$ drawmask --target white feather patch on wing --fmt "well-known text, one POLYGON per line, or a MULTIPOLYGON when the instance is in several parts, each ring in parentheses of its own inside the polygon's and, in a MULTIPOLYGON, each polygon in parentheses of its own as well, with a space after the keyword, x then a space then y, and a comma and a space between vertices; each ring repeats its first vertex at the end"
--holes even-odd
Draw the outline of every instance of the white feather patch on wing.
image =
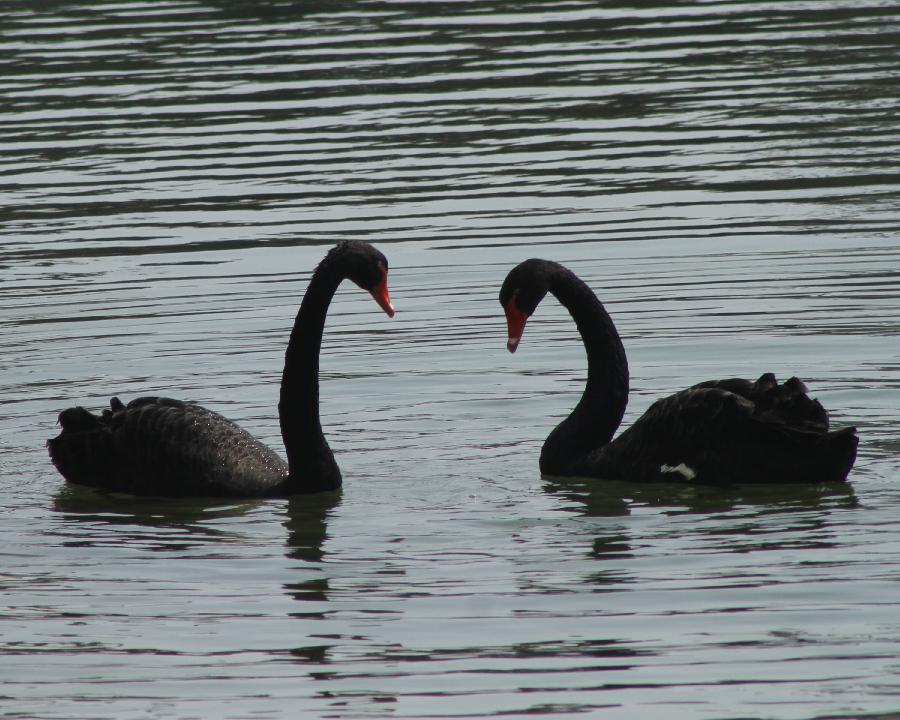
POLYGON ((685 480, 692 480, 696 478, 696 472, 691 468, 682 462, 674 466, 664 464, 660 466, 660 472, 665 473, 678 473, 682 475, 685 480))

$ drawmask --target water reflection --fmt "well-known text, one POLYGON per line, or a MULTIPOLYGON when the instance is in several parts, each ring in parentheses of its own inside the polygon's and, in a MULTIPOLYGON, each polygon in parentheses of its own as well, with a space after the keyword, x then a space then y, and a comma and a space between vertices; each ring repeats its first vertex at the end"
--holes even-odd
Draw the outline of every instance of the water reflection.
MULTIPOLYGON (((126 545, 136 539, 146 549, 155 536, 160 550, 187 549, 198 544, 238 540, 243 537, 241 533, 222 529, 220 521, 248 515, 265 508, 277 501, 255 500, 247 502, 223 502, 221 498, 179 498, 145 497, 99 490, 81 485, 65 483, 53 499, 52 510, 62 514, 65 522, 61 529, 55 525, 51 533, 67 534, 74 528, 80 527, 77 538, 63 541, 65 546, 84 547, 114 543, 126 545), (93 534, 85 535, 83 531, 86 526, 92 528, 93 534)), ((341 492, 330 492, 289 497, 285 511, 287 518, 283 524, 287 534, 288 558, 314 564, 324 558, 323 545, 327 538, 327 521, 330 514, 341 504, 341 492)))
POLYGON ((125 546, 138 545, 144 549, 164 551, 188 550, 201 545, 236 541, 242 538, 240 533, 218 527, 217 522, 251 513, 259 507, 261 502, 222 503, 221 499, 141 497, 118 493, 111 493, 66 482, 53 500, 53 511, 63 514, 64 524, 53 524, 46 532, 66 538, 61 543, 67 547, 89 547, 109 545, 125 546))
POLYGON ((572 508, 589 517, 610 517, 630 515, 635 507, 661 508, 668 515, 691 513, 709 515, 729 512, 740 506, 751 506, 759 514, 833 508, 855 508, 859 504, 850 483, 806 484, 763 484, 722 486, 669 483, 638 483, 622 481, 600 481, 588 478, 544 476, 544 491, 574 501, 572 508))
MULTIPOLYGON (((546 477, 544 490, 572 502, 570 509, 587 518, 617 518, 615 522, 590 527, 582 553, 605 564, 583 574, 580 582, 592 587, 595 592, 611 592, 640 579, 632 565, 656 551, 684 562, 685 553, 697 553, 713 557, 764 551, 825 550, 839 548, 845 539, 832 526, 835 512, 859 508, 859 501, 848 483, 813 485, 755 485, 722 487, 669 484, 646 484, 573 478, 546 477), (639 520, 649 514, 660 517, 650 528, 639 520), (670 547, 673 543, 683 549, 674 552, 670 547)), ((731 585, 738 581, 763 584, 774 582, 772 577, 746 579, 754 574, 714 568, 717 562, 708 561, 699 573, 712 573, 706 582, 731 585)), ((794 562, 782 560, 788 568, 794 562)))
POLYGON ((287 518, 284 523, 287 534, 287 557, 312 562, 322 561, 324 554, 323 545, 327 537, 327 519, 339 507, 342 497, 341 492, 324 492, 307 495, 296 495, 289 498, 286 510, 287 518))
MULTIPOLYGON (((282 589, 291 600, 305 604, 302 610, 288 612, 291 618, 302 621, 322 621, 329 617, 329 580, 320 564, 326 555, 323 546, 328 538, 327 527, 329 517, 341 503, 341 492, 328 492, 309 495, 300 495, 289 498, 283 526, 287 532, 287 559, 302 561, 302 566, 288 569, 291 581, 283 584, 282 589)), ((288 649, 288 657, 292 663, 315 666, 326 665, 331 662, 330 656, 337 642, 344 638, 338 633, 311 633, 307 635, 300 633, 304 640, 321 639, 322 644, 305 644, 288 649)), ((311 673, 318 677, 321 673, 311 673)))

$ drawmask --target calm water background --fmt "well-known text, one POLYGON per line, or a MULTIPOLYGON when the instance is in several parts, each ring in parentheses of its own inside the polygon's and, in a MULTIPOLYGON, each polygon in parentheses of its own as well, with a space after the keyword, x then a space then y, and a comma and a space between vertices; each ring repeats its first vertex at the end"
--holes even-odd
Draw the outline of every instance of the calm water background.
POLYGON ((0 327, 3 339, 0 409, 0 590, 0 716, 35 718, 426 718, 553 715, 619 718, 841 717, 900 712, 900 440, 900 129, 900 10, 892 2, 235 2, 87 2, 7 3, 0 19, 0 327), (596 288, 620 326, 633 371, 629 423, 657 397, 704 379, 773 372, 804 377, 839 425, 858 424, 862 443, 851 487, 684 489, 541 479, 536 460, 543 437, 574 405, 583 381, 585 358, 569 316, 550 301, 541 306, 517 355, 508 356, 497 290, 508 268, 530 255, 565 261, 596 288), (391 321, 352 285, 341 288, 330 311, 322 360, 322 420, 346 477, 342 495, 244 503, 135 499, 64 487, 42 447, 63 407, 159 393, 203 402, 280 448, 275 407, 286 336, 311 270, 331 244, 346 236, 370 240, 388 254, 397 316, 391 321))

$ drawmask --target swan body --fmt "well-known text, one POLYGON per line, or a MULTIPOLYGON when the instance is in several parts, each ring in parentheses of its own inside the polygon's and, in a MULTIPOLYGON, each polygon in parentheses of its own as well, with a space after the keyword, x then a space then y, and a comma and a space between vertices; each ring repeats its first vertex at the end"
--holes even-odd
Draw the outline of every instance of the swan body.
POLYGON ((513 353, 519 345, 526 322, 548 291, 569 310, 581 334, 588 356, 588 378, 583 396, 571 414, 550 433, 541 450, 540 467, 543 474, 643 481, 670 481, 706 483, 799 482, 807 483, 845 480, 855 460, 858 439, 854 427, 830 431, 827 412, 818 401, 808 397, 806 386, 796 377, 779 384, 773 374, 767 372, 755 381, 738 378, 703 382, 659 400, 626 430, 613 440, 624 414, 630 387, 626 355, 613 321, 592 290, 576 275, 558 263, 531 258, 510 271, 499 294, 508 322, 508 349, 513 353))
POLYGON ((289 471, 287 463, 273 450, 221 415, 196 404, 162 397, 141 397, 125 405, 112 397, 111 407, 99 417, 80 407, 66 410, 60 414, 61 435, 49 441, 51 457, 58 470, 69 482, 142 495, 177 496, 259 496, 287 494, 289 471))
POLYGON ((347 277, 369 292, 390 317, 394 314, 387 286, 387 259, 370 244, 348 240, 334 247, 314 272, 290 335, 282 378, 279 416, 287 461, 230 420, 197 404, 161 397, 141 397, 125 405, 117 398, 111 398, 110 407, 98 416, 81 407, 68 408, 58 415, 62 433, 47 442, 51 460, 68 482, 143 495, 267 497, 336 489, 342 484, 341 473, 324 436, 319 420, 318 360, 327 309, 340 282, 347 277))

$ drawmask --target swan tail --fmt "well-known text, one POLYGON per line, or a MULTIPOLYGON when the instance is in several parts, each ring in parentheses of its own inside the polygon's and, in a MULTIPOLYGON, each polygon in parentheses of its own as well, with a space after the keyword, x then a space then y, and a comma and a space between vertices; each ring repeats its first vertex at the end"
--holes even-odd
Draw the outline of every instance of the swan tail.
POLYGON ((814 445, 814 455, 813 462, 816 476, 823 482, 842 482, 846 480, 854 464, 856 458, 858 445, 858 435, 855 427, 849 427, 838 430, 822 433, 814 445))
POLYGON ((856 459, 858 440, 856 428, 851 427, 825 432, 814 432, 770 425, 769 427, 782 437, 782 443, 767 443, 769 450, 767 458, 761 461, 769 466, 768 470, 761 468, 760 479, 764 481, 771 480, 782 482, 825 483, 846 481, 856 459))
POLYGON ((155 475, 162 484, 172 474, 171 459, 184 460, 171 450, 185 444, 184 421, 189 406, 178 401, 155 397, 140 397, 126 406, 116 397, 112 397, 109 408, 97 415, 80 406, 61 411, 58 422, 62 430, 57 437, 48 440, 47 445, 51 461, 67 481, 107 489, 137 492, 155 475))
POLYGON ((76 483, 103 486, 110 486, 113 468, 111 448, 113 441, 110 428, 113 413, 122 406, 118 398, 113 398, 110 407, 98 416, 80 406, 66 409, 60 413, 58 420, 61 430, 59 435, 46 441, 50 458, 54 465, 67 481, 76 483))

